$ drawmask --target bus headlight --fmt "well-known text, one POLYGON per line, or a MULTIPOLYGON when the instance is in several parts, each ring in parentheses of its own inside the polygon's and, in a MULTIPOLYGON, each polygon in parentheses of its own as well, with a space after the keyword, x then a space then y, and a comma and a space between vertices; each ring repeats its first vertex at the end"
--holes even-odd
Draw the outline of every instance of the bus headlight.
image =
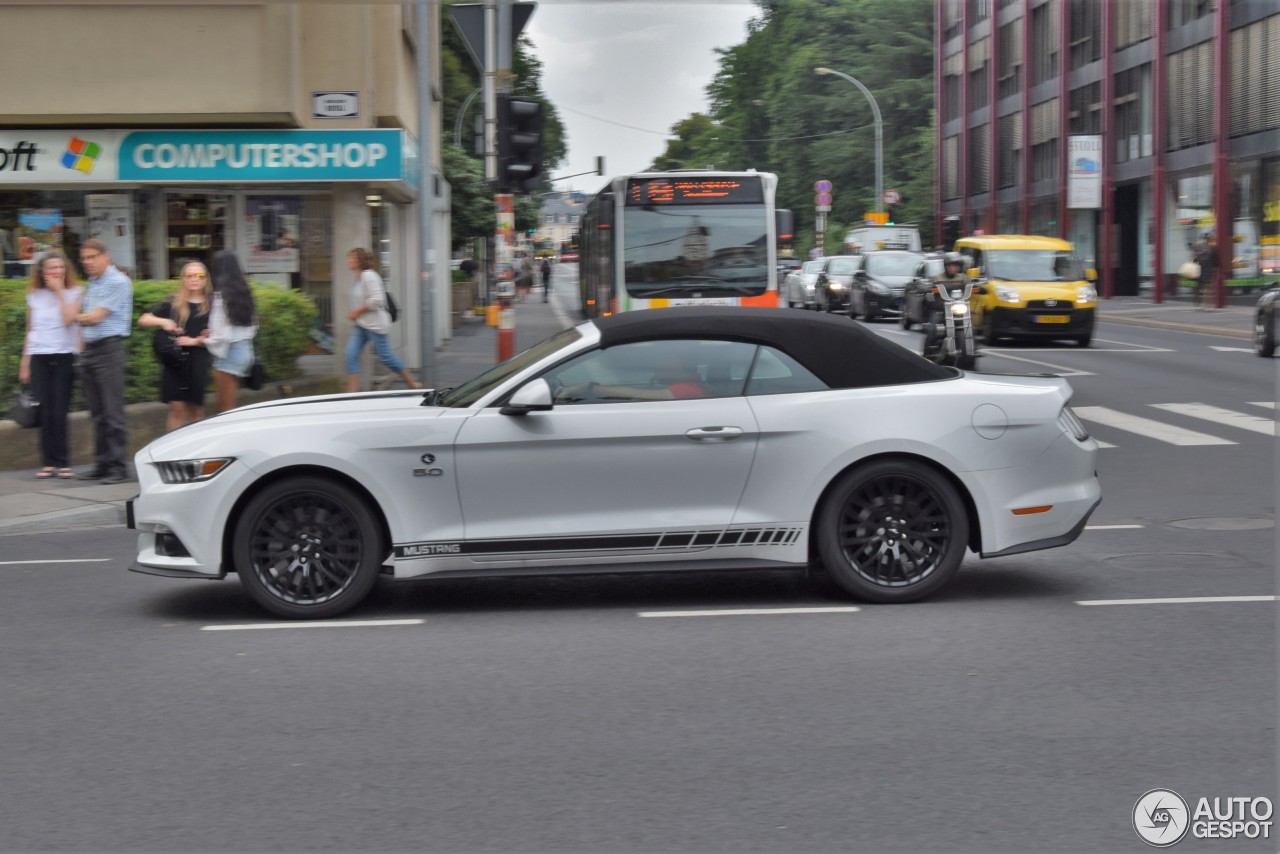
POLYGON ((961 318, 967 316, 969 313, 969 305, 962 303, 958 303, 950 305, 950 312, 953 317, 961 318))

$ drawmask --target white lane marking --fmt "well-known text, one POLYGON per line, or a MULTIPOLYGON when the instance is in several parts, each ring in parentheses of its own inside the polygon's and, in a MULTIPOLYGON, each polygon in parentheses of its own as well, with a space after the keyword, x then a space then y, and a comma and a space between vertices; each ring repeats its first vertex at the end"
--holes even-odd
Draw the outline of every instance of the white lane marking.
POLYGON ((1102 525, 1086 526, 1085 530, 1110 530, 1133 529, 1142 529, 1144 526, 1140 524, 1114 524, 1112 525, 1102 525))
POLYGON ((1016 356, 1004 351, 991 349, 984 347, 977 352, 979 356, 985 355, 994 356, 1050 368, 1054 374, 1062 377, 1083 376, 1089 376, 1096 375, 1092 372, 1081 371, 1043 361, 1016 356))
POLYGON ((839 606, 835 607, 810 607, 759 609, 732 609, 710 610, 668 611, 653 611, 637 612, 637 617, 648 618, 677 617, 734 616, 759 616, 801 614, 846 613, 858 612, 860 608, 856 606, 839 606))
POLYGON ((1113 448, 1117 447, 1116 445, 1099 440, 1095 436, 1095 441, 1100 449, 1113 448))
POLYGON ((1273 401, 1251 401, 1250 405, 1266 408, 1275 409, 1277 404, 1273 401))
POLYGON ((1177 427, 1158 421, 1128 414, 1100 406, 1072 406, 1073 410, 1080 418, 1178 446, 1211 445, 1233 445, 1238 443, 1202 433, 1177 427))
POLYGON ((1273 595, 1263 595, 1261 596, 1225 596, 1203 597, 1167 598, 1139 599, 1098 600, 1077 600, 1076 604, 1086 606, 1130 605, 1163 604, 1187 604, 1237 602, 1253 602, 1276 601, 1277 597, 1273 595))
POLYGON ((1246 348, 1226 346, 1210 345, 1209 349, 1222 352, 1237 352, 1252 353, 1255 351, 1251 348, 1246 348))
POLYGON ((1224 425, 1252 431, 1272 436, 1276 435, 1276 424, 1273 419, 1234 411, 1214 406, 1197 403, 1187 403, 1183 404, 1150 404, 1155 408, 1224 425))
POLYGON ((287 629, 302 628, 332 628, 375 627, 421 625, 425 623, 425 619, 404 619, 400 620, 331 621, 308 621, 250 624, 224 625, 209 625, 201 627, 200 631, 233 631, 287 629))
POLYGON ((47 559, 45 560, 0 561, 0 565, 22 565, 45 564, 68 564, 98 562, 109 562, 113 559, 47 559))

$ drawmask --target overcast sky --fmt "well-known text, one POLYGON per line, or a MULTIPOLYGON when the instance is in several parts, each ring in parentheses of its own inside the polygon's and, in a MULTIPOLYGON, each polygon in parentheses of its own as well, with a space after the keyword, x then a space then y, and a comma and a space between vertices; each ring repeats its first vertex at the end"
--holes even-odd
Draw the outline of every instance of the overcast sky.
MULTIPOLYGON (((555 174, 567 175, 594 170, 596 155, 605 156, 607 176, 642 170, 664 151, 671 125, 694 112, 707 110, 706 88, 720 66, 713 48, 734 46, 746 40, 746 22, 760 11, 752 3, 739 0, 678 0, 674 2, 645 2, 634 0, 540 0, 526 30, 543 65, 543 89, 557 109, 568 133, 568 155, 555 174)), ((595 192, 606 179, 590 175, 556 183, 556 188, 595 192)))

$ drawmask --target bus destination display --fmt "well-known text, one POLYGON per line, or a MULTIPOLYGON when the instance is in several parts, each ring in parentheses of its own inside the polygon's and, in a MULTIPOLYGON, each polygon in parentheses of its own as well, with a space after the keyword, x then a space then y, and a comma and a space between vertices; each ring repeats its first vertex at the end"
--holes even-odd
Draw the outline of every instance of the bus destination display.
POLYGON ((626 206, 648 206, 702 204, 760 204, 764 201, 761 181, 757 178, 733 178, 720 176, 702 178, 692 177, 628 178, 626 201, 626 206))

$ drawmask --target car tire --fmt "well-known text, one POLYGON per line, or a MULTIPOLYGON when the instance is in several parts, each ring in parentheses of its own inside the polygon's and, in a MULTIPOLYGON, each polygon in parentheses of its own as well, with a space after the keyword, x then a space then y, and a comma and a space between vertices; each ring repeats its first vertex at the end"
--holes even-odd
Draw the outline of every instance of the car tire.
POLYGON ((1258 356, 1265 358, 1271 358, 1275 354, 1276 344, 1274 326, 1272 322, 1264 312, 1258 312, 1255 317, 1254 324, 1254 349, 1258 356))
POLYGON ((1077 337, 1075 340, 1078 346, 1084 348, 1090 348, 1094 329, 1091 327, 1087 332, 1077 337))
POLYGON ((878 317, 878 313, 870 305, 866 305, 866 309, 864 313, 864 318, 866 322, 870 323, 875 321, 878 317))
POLYGON ((982 324, 982 336, 984 343, 990 346, 994 346, 1000 341, 1001 337, 996 330, 994 318, 994 314, 988 313, 984 317, 982 324))
POLYGON ((233 535, 232 560, 241 582, 252 599, 271 613, 290 618, 329 618, 352 609, 368 595, 379 575, 387 550, 381 526, 367 502, 348 487, 322 476, 290 477, 271 484, 252 497, 239 516, 233 535))
POLYGON ((839 477, 819 511, 816 522, 818 554, 826 571, 835 582, 856 598, 877 603, 903 603, 927 598, 946 585, 959 569, 968 544, 969 524, 965 504, 955 486, 938 471, 916 460, 882 460, 857 467, 839 477))

